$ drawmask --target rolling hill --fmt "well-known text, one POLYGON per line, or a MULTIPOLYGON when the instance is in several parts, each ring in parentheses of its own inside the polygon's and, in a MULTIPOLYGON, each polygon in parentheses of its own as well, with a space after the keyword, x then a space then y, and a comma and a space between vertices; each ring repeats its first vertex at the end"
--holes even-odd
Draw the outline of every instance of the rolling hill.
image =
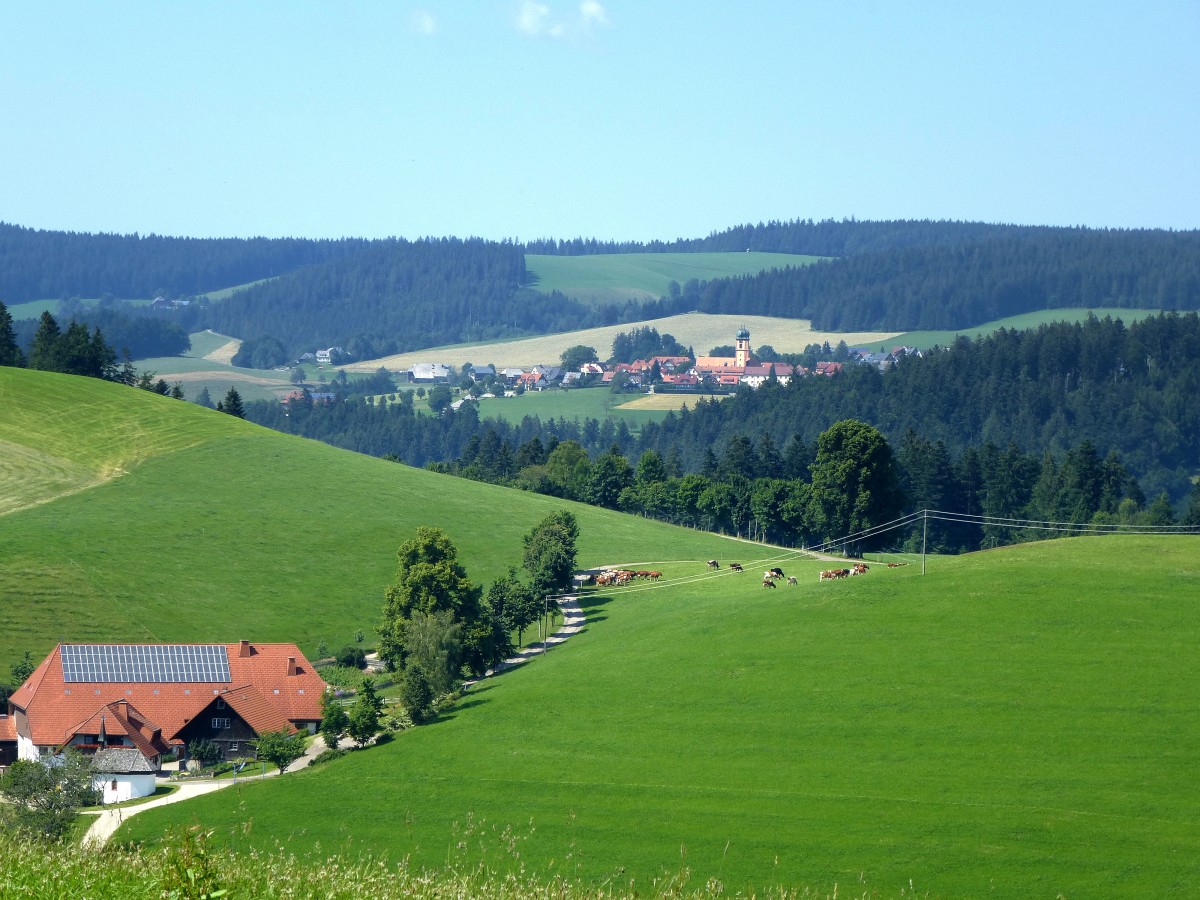
MULTIPOLYGON (((592 508, 572 507, 581 522, 581 563, 652 562, 667 578, 651 588, 588 594, 586 631, 543 659, 475 689, 438 722, 332 764, 138 815, 117 838, 155 842, 171 824, 200 822, 239 851, 283 845, 303 856, 339 849, 434 867, 475 865, 618 884, 651 893, 686 869, 693 887, 715 879, 730 893, 794 884, 941 895, 1187 895, 1200 883, 1200 792, 1192 775, 1200 743, 1200 665, 1192 649, 1200 635, 1200 544, 1192 537, 1101 537, 1049 542, 930 562, 929 570, 876 566, 864 577, 818 585, 816 561, 776 559, 800 584, 764 591, 753 568, 777 552, 592 508), (708 557, 745 561, 749 575, 707 572, 708 557)), ((33 492, 40 503, 0 516, 0 672, 27 648, 39 655, 57 640, 297 640, 308 651, 322 638, 339 643, 376 620, 398 545, 421 523, 448 529, 472 578, 484 582, 519 557, 521 534, 562 501, 435 475, 282 435, 183 403, 106 383, 0 368, 0 439, 23 450, 21 466, 0 469, 0 496, 21 488, 42 458, 60 459, 92 474, 91 486, 46 484, 33 492)))
POLYGON ((6 498, 7 515, 0 515, 0 673, 27 650, 40 657, 59 640, 289 640, 311 653, 321 639, 339 647, 360 628, 369 633, 381 614, 383 592, 394 576, 396 548, 423 524, 443 526, 457 544, 471 577, 484 585, 521 560, 522 536, 550 511, 571 505, 581 525, 580 562, 586 566, 640 557, 647 542, 671 548, 673 558, 706 558, 728 549, 729 541, 552 498, 462 481, 274 432, 191 404, 101 381, 0 367, 0 497, 6 498))
MULTIPOLYGON (((817 563, 782 561, 801 584, 764 591, 755 576, 708 574, 698 561, 663 564, 666 579, 656 587, 588 596, 588 629, 544 659, 477 688, 435 725, 400 734, 391 743, 318 768, 131 818, 118 838, 153 842, 169 827, 201 822, 234 847, 268 849, 280 843, 301 856, 328 851, 408 859, 417 866, 486 866, 652 891, 684 868, 695 886, 714 878, 729 891, 765 893, 778 883, 939 896, 1152 896, 1193 891, 1200 883, 1200 795, 1191 772, 1200 742, 1200 664, 1191 649, 1200 635, 1200 543, 1194 538, 1100 537, 1051 542, 932 562, 925 578, 917 565, 873 571, 844 583, 817 584, 817 563)), ((644 557, 667 556, 667 549, 648 544, 644 557)))

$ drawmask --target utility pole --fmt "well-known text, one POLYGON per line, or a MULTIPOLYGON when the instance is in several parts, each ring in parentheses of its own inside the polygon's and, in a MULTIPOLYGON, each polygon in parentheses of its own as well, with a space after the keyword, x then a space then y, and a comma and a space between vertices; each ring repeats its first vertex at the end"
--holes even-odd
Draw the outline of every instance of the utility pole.
POLYGON ((926 571, 926 555, 927 533, 928 509, 923 509, 923 531, 922 554, 922 575, 925 575, 926 571))

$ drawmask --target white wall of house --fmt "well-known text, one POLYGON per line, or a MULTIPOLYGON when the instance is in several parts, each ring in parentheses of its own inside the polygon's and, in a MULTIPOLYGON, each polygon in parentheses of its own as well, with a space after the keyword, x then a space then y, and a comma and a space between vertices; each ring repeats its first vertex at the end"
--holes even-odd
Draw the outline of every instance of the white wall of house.
POLYGON ((18 733, 17 740, 18 759, 31 760, 38 760, 41 755, 38 747, 28 738, 18 733))
POLYGON ((155 787, 155 773, 134 773, 132 774, 110 774, 97 777, 94 781, 95 787, 103 792, 102 803, 107 804, 121 802, 148 796, 154 793, 155 787))

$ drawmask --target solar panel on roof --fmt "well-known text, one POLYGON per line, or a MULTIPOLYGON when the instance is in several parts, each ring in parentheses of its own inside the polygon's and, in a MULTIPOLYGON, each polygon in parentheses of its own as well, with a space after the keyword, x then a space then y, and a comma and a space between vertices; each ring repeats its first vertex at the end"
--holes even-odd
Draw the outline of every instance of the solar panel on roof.
POLYGON ((222 645, 64 645, 60 648, 64 682, 136 682, 231 682, 227 649, 222 645))

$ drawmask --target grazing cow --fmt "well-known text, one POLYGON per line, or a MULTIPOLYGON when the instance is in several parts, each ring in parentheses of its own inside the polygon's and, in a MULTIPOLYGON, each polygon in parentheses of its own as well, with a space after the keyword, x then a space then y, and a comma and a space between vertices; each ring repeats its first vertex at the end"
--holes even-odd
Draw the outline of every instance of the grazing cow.
POLYGON ((819 578, 819 582, 823 582, 827 580, 831 580, 835 577, 834 570, 826 570, 820 572, 819 578))
POLYGON ((659 571, 651 571, 647 574, 651 581, 656 581, 662 577, 662 573, 659 571))
POLYGON ((798 579, 794 576, 787 576, 787 585, 798 585, 798 579))
POLYGON ((906 566, 908 562, 888 562, 887 564, 888 568, 893 568, 906 566))
POLYGON ((852 574, 864 574, 869 570, 869 566, 865 563, 856 563, 853 567, 852 574))
POLYGON ((781 578, 785 577, 782 568, 774 567, 769 570, 769 572, 773 578, 781 578))
POLYGON ((743 572, 743 566, 738 563, 731 563, 729 567, 732 571, 737 572, 743 572))
POLYGON ((712 559, 707 562, 707 567, 711 569, 719 569, 720 567, 718 560, 712 559))
POLYGON ((851 570, 843 568, 841 569, 833 570, 833 574, 835 578, 846 578, 851 574, 851 570))
POLYGON ((762 584, 763 588, 775 588, 776 586, 775 581, 770 578, 764 578, 762 584))

